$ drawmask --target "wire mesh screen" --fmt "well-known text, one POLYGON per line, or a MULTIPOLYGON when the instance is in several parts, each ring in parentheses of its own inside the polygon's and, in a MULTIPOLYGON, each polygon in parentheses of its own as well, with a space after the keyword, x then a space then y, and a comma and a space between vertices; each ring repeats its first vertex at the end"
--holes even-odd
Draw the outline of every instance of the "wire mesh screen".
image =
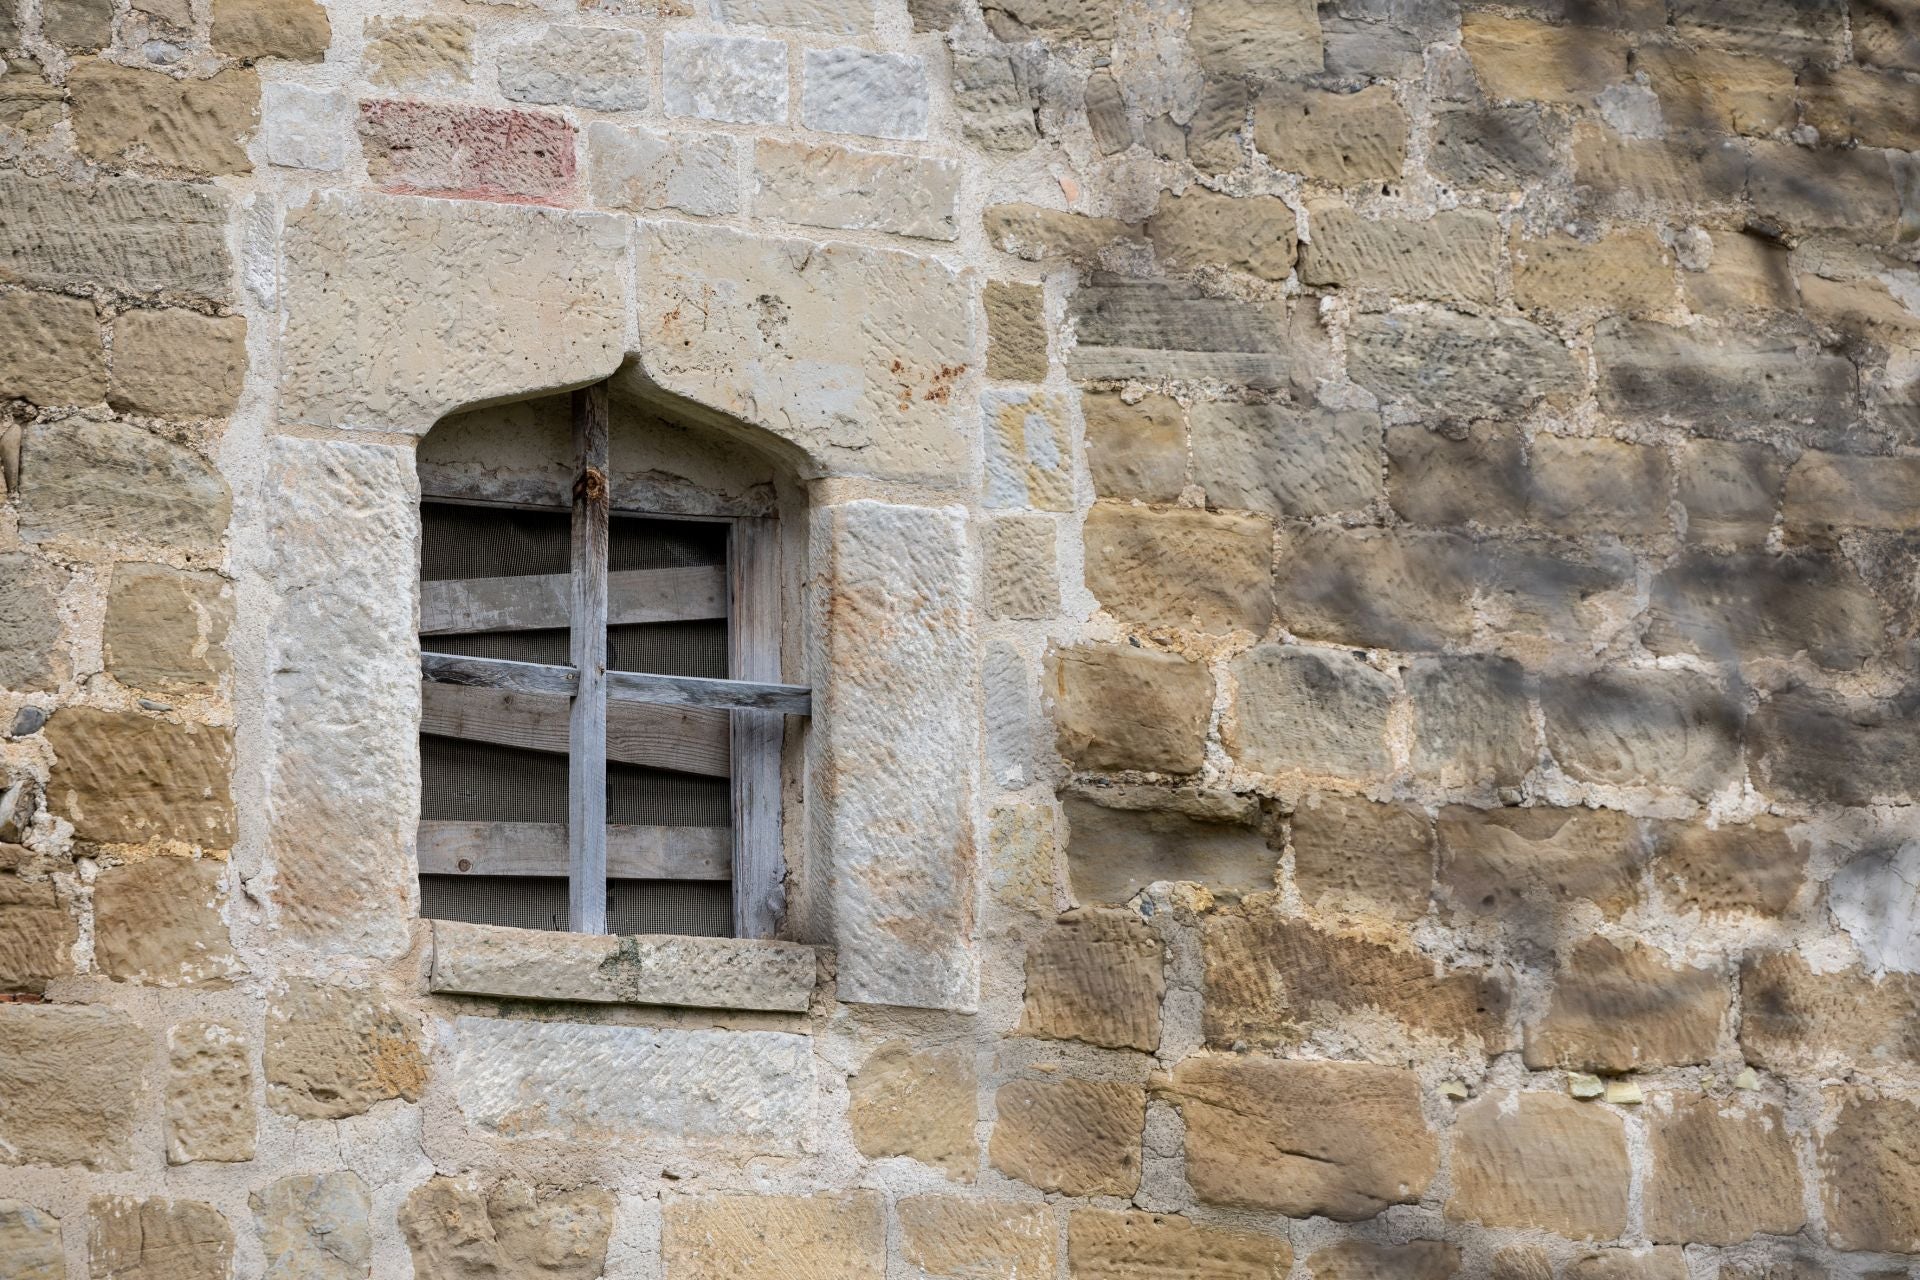
POLYGON ((608 627, 608 669, 615 670, 725 679, 728 675, 727 625, 725 620, 616 625, 608 627))
POLYGON ((420 742, 422 779, 421 816, 423 820, 542 823, 565 823, 568 818, 568 760, 565 755, 495 744, 423 734, 420 742))
POLYGON ((423 639, 422 646, 435 652, 564 666, 571 664, 570 633, 563 629, 430 636, 423 639))
POLYGON ((421 579, 436 580, 568 573, 571 544, 571 513, 566 511, 527 510, 437 502, 422 503, 421 579))
POLYGON ((732 934, 732 895, 729 881, 612 880, 608 882, 607 918, 609 931, 616 934, 671 934, 723 937, 732 934))
POLYGON ((728 524, 711 521, 671 520, 648 517, 616 515, 611 519, 609 529, 609 569, 614 572, 645 569, 687 567, 703 565, 724 565, 727 560, 728 524))

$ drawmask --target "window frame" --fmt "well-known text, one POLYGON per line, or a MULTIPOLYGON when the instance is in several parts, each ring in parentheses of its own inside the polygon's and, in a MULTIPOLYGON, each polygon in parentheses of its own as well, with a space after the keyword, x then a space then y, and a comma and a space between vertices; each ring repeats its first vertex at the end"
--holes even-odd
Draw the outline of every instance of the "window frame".
POLYGON ((784 716, 812 714, 810 689, 781 682, 781 590, 777 520, 761 516, 659 517, 730 524, 726 573, 728 679, 607 671, 608 553, 612 512, 609 473, 610 422, 608 384, 604 381, 570 393, 571 433, 574 466, 568 582, 570 663, 564 666, 433 652, 422 638, 421 673, 425 683, 568 697, 568 933, 605 935, 608 861, 606 807, 608 702, 716 709, 728 714, 732 921, 736 938, 772 938, 779 927, 784 873, 780 812, 784 716))

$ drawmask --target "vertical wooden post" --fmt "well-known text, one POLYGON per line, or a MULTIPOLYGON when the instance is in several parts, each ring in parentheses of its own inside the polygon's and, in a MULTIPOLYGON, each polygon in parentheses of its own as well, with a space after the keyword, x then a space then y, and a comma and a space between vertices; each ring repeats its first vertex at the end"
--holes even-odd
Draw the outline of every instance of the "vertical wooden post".
POLYGON ((606 934, 606 668, 609 517, 609 414, 606 382, 571 393, 572 433, 577 472, 573 493, 571 552, 571 661, 578 674, 578 687, 569 715, 569 924, 572 932, 606 934))
MULTIPOLYGON (((731 713, 731 797, 734 934, 741 938, 774 937, 783 909, 783 856, 779 818, 781 754, 784 717, 777 712, 736 710, 731 713)), ((778 527, 770 518, 736 519, 730 543, 729 678, 736 680, 777 682, 781 679, 778 527)))

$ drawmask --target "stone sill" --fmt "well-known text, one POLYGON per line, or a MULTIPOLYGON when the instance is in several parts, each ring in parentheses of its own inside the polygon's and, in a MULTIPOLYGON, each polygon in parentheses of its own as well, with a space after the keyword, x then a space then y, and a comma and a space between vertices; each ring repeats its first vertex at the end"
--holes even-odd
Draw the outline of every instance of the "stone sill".
POLYGON ((433 952, 429 990, 435 993, 533 1000, 657 1005, 745 1011, 806 1012, 817 971, 812 947, 767 940, 669 936, 618 937, 545 931, 435 920, 432 924, 433 952))

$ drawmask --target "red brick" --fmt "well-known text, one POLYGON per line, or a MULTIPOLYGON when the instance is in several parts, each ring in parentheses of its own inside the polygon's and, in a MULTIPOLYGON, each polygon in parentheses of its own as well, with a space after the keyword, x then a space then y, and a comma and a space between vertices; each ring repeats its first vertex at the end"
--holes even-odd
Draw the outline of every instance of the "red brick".
POLYGON ((574 192, 576 180, 575 133, 565 118, 536 112, 408 101, 378 100, 360 103, 361 125, 371 177, 388 191, 528 203, 566 203, 574 192))

